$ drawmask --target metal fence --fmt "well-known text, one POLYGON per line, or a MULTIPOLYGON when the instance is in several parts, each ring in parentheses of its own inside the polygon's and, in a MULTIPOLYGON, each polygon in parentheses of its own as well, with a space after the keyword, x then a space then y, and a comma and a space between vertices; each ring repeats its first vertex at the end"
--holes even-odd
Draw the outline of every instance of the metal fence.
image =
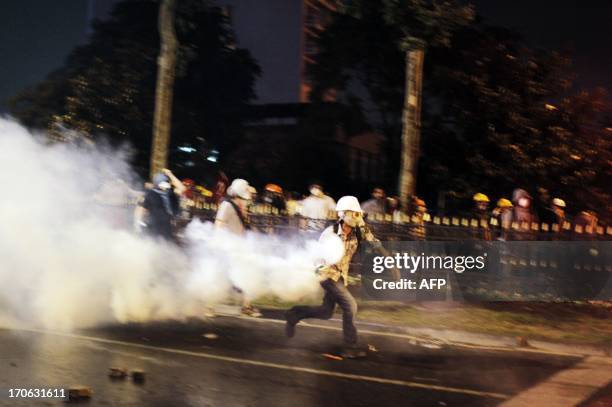
MULTIPOLYGON (((569 241, 612 240, 612 227, 600 225, 594 226, 585 226, 568 223, 562 225, 541 223, 521 224, 515 222, 504 227, 498 224, 494 217, 487 221, 460 217, 443 217, 426 215, 421 219, 404 215, 394 221, 390 215, 370 217, 367 222, 379 240, 418 240, 441 241, 480 240, 536 241, 569 241)), ((283 214, 268 205, 258 205, 252 208, 249 217, 251 226, 262 233, 279 234, 317 234, 326 227, 334 223, 335 219, 317 220, 283 214)), ((184 220, 198 218, 204 220, 214 220, 217 207, 211 203, 197 208, 191 208, 184 220)))
MULTIPOLYGON (((526 225, 513 224, 505 229, 493 222, 481 222, 471 219, 452 217, 430 217, 420 223, 406 217, 395 223, 388 218, 369 219, 368 223, 376 237, 387 244, 400 244, 411 240, 416 252, 431 252, 431 244, 439 246, 441 252, 450 255, 463 255, 473 252, 490 252, 489 266, 490 271, 483 276, 465 272, 463 276, 449 275, 449 290, 436 293, 422 291, 411 297, 399 296, 396 300, 522 300, 544 301, 573 300, 611 300, 612 294, 609 282, 612 277, 612 266, 608 252, 612 228, 601 226, 590 228, 567 224, 561 226, 540 224, 526 225), (504 243, 503 240, 519 242, 504 243), (533 241, 544 241, 548 243, 537 243, 533 241)), ((324 228, 334 223, 334 220, 316 220, 282 214, 267 207, 255 206, 248 217, 252 228, 263 233, 316 239, 324 228)), ((193 208, 183 220, 184 224, 195 217, 205 221, 213 221, 217 210, 214 205, 200 208, 193 208)), ((355 274, 364 269, 364 258, 355 258, 351 267, 355 274)), ((364 284, 357 284, 356 295, 376 299, 366 292, 364 284)))

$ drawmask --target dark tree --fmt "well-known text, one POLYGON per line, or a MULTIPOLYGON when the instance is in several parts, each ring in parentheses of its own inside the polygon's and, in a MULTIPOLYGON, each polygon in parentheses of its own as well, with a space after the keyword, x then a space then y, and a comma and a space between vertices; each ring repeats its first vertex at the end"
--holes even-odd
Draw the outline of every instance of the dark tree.
MULTIPOLYGON (((482 191, 495 197, 508 196, 513 188, 521 186, 535 193, 538 188, 545 188, 562 197, 568 198, 576 209, 587 207, 602 212, 608 207, 609 195, 600 175, 609 174, 610 132, 605 130, 605 118, 610 107, 604 94, 571 96, 570 59, 557 53, 529 48, 519 36, 510 31, 488 26, 478 20, 454 32, 445 45, 428 47, 424 68, 421 159, 419 163, 419 183, 417 193, 434 200, 438 192, 449 193, 467 202, 473 192, 482 191)), ((397 46, 406 35, 398 24, 387 24, 382 0, 368 1, 361 16, 338 12, 319 40, 319 54, 309 72, 314 83, 313 97, 320 98, 330 89, 336 89, 340 103, 347 97, 358 97, 370 110, 366 112, 371 124, 387 137, 389 159, 396 164, 390 168, 388 185, 394 185, 398 167, 404 85, 404 55, 397 46)), ((426 26, 422 37, 427 38, 426 26)))
MULTIPOLYGON (((63 67, 49 76, 44 82, 23 92, 12 100, 12 114, 29 127, 47 128, 59 125, 82 132, 95 140, 102 137, 116 144, 129 143, 134 149, 134 162, 146 175, 150 151, 159 45, 158 20, 159 2, 150 0, 127 0, 117 4, 108 20, 95 23, 93 32, 87 44, 76 48, 68 57, 63 67)), ((176 30, 180 46, 179 51, 172 120, 172 147, 187 144, 197 148, 214 147, 221 150, 220 159, 239 139, 242 132, 242 111, 254 96, 254 82, 260 71, 257 64, 248 51, 236 47, 232 31, 227 18, 220 9, 200 0, 180 0, 176 9, 176 30)))

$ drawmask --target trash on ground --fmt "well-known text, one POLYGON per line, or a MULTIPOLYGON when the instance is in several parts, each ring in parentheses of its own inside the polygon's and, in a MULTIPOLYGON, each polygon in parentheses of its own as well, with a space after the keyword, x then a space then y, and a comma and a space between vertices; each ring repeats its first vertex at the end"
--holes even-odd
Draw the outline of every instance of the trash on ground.
POLYGON ((146 375, 144 371, 139 369, 136 369, 131 371, 132 380, 137 383, 143 383, 145 380, 146 375))
POLYGON ((111 367, 109 370, 109 377, 115 379, 125 379, 128 375, 128 370, 124 368, 116 367, 111 367))
POLYGON ((517 346, 522 347, 528 347, 530 346, 528 341, 527 338, 521 336, 516 338, 517 344, 517 346))
POLYGON ((79 400, 88 399, 92 397, 93 393, 92 389, 89 387, 80 385, 78 386, 74 386, 69 388, 68 391, 68 399, 71 400, 79 400))
POLYGON ((340 356, 335 355, 326 353, 321 354, 326 358, 328 359, 340 361, 344 359, 340 356))
POLYGON ((439 345, 438 344, 428 343, 420 343, 419 345, 426 348, 433 349, 440 349, 443 347, 439 345))
POLYGON ((217 334, 213 333, 206 333, 206 334, 201 335, 207 339, 212 339, 210 340, 218 339, 219 336, 217 334))

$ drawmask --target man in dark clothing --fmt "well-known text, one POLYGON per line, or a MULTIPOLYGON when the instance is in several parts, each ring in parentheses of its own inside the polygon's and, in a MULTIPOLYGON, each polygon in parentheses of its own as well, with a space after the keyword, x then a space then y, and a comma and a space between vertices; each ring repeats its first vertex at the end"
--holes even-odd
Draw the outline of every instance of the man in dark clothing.
POLYGON ((181 181, 174 176, 170 170, 165 169, 160 173, 156 174, 153 180, 154 188, 146 190, 143 202, 136 208, 135 218, 136 228, 138 229, 145 227, 148 234, 155 237, 160 237, 170 241, 174 240, 172 221, 179 212, 179 196, 184 192, 185 188, 181 181))

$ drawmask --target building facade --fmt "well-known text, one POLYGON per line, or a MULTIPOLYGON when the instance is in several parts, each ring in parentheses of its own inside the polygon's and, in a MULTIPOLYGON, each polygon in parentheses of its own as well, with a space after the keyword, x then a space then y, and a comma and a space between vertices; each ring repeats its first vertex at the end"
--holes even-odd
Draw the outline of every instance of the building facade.
POLYGON ((317 52, 316 39, 323 30, 336 6, 336 1, 328 0, 215 0, 214 3, 222 8, 228 17, 236 35, 236 42, 239 47, 248 49, 260 65, 263 74, 256 83, 257 104, 305 103, 309 101, 310 85, 306 76, 308 65, 314 63, 314 56, 317 52))

